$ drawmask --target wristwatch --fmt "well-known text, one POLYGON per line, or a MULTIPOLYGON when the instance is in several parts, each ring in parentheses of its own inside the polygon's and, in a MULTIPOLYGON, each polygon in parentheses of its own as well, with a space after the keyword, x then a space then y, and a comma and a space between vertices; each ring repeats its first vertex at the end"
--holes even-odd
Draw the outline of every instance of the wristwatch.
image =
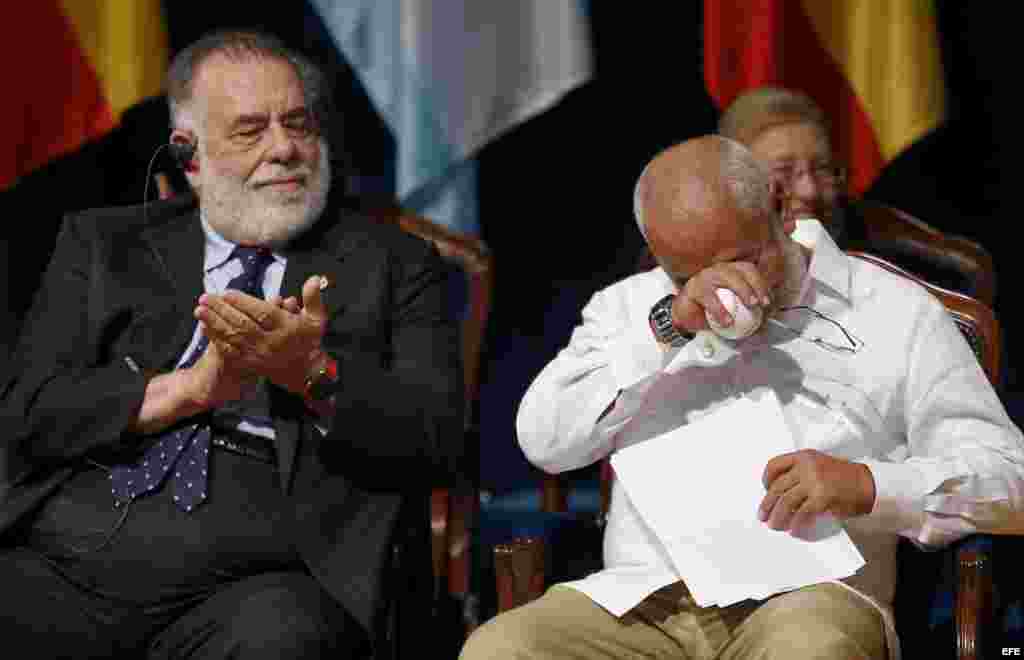
POLYGON ((694 338, 696 334, 678 330, 672 321, 672 307, 676 294, 668 294, 653 305, 649 314, 649 324, 657 342, 670 347, 680 347, 685 345, 694 338))
POLYGON ((306 378, 304 394, 306 398, 315 401, 322 401, 328 399, 340 389, 340 382, 338 362, 326 354, 323 359, 315 370, 306 378))

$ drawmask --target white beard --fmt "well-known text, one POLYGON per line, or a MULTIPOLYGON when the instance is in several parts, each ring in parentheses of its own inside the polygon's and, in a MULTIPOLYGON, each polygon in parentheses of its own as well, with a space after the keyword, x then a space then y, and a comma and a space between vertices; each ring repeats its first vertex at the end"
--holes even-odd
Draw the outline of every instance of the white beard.
POLYGON ((327 144, 321 141, 319 163, 315 174, 306 166, 288 169, 278 166, 261 166, 261 179, 289 174, 301 173, 306 175, 306 187, 296 192, 278 191, 271 188, 257 188, 233 178, 214 173, 210 163, 201 154, 199 173, 203 216, 213 229, 229 241, 239 244, 281 247, 304 232, 316 222, 326 206, 330 180, 330 165, 327 144), (264 171, 262 167, 274 167, 277 171, 264 171))

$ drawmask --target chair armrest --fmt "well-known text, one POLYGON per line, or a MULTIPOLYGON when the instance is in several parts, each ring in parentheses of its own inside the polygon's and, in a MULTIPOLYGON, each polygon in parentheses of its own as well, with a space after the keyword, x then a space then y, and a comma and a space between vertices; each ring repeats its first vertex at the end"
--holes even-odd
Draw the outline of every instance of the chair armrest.
POLYGON ((977 660, 984 657, 985 649, 985 631, 992 629, 994 606, 994 592, 991 551, 992 545, 990 538, 983 536, 975 536, 966 540, 957 550, 957 583, 955 621, 957 656, 959 660, 977 660))
POLYGON ((435 589, 435 598, 439 598, 442 592, 442 585, 449 575, 447 560, 449 541, 449 529, 450 493, 448 489, 438 488, 431 491, 430 504, 431 551, 435 589))
POLYGON ((448 576, 448 590, 454 596, 464 598, 470 591, 470 562, 471 532, 477 517, 478 497, 475 489, 455 489, 449 493, 449 520, 447 554, 448 576))
MULTIPOLYGON (((541 509, 548 513, 569 511, 569 486, 566 482, 564 474, 542 474, 540 480, 540 493, 541 509)), ((601 461, 599 482, 600 496, 599 520, 603 521, 609 510, 612 485, 614 476, 610 461, 606 459, 601 461)))
POLYGON ((546 549, 544 539, 537 537, 523 537, 508 543, 497 544, 494 549, 494 562, 498 601, 497 608, 499 613, 506 611, 527 603, 541 596, 544 590, 546 570, 545 561, 546 549))
POLYGON ((549 513, 562 512, 568 511, 568 489, 561 475, 543 474, 541 477, 541 510, 549 513))
MULTIPOLYGON (((945 269, 960 274, 965 280, 970 295, 981 300, 990 306, 994 305, 997 283, 993 256, 980 243, 963 236, 948 234, 905 212, 875 201, 860 200, 856 206, 865 225, 866 241, 863 245, 850 246, 870 252, 881 251, 882 256, 893 258, 909 257, 931 268, 945 269)), ((920 273, 927 278, 929 273, 920 273)))

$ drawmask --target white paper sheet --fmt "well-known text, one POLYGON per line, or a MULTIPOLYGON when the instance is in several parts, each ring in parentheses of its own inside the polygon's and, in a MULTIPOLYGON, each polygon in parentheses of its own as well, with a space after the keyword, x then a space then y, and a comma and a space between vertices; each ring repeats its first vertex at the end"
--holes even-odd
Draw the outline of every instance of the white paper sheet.
POLYGON ((664 573, 652 572, 651 567, 646 565, 617 565, 592 574, 581 580, 562 583, 587 595, 614 616, 618 617, 630 610, 638 603, 662 587, 677 581, 678 577, 671 568, 666 568, 664 573))
POLYGON ((684 579, 699 606, 728 605, 748 598, 763 599, 773 594, 821 582, 848 577, 865 564, 863 558, 840 524, 828 517, 822 517, 813 529, 798 538, 786 532, 773 530, 757 518, 757 509, 766 491, 761 482, 764 467, 771 458, 796 449, 776 395, 767 390, 753 398, 744 397, 692 423, 617 452, 611 459, 616 476, 643 519, 662 543, 680 576, 684 579))

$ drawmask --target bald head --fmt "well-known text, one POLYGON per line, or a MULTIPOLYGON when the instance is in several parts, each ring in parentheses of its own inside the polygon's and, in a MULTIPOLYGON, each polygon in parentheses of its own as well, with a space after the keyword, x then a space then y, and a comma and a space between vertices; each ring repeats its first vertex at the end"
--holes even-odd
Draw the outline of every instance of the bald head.
POLYGON ((634 211, 641 232, 646 238, 653 224, 696 221, 723 206, 751 212, 766 210, 771 208, 771 196, 767 177, 748 150, 735 141, 714 135, 695 138, 666 149, 649 162, 637 182, 634 194, 634 211))
POLYGON ((703 256, 720 248, 726 241, 739 240, 741 233, 761 230, 774 219, 768 177, 746 148, 737 142, 717 135, 710 135, 688 140, 661 152, 648 164, 637 183, 634 199, 637 221, 649 245, 663 267, 671 273, 679 263, 699 262, 703 256))

